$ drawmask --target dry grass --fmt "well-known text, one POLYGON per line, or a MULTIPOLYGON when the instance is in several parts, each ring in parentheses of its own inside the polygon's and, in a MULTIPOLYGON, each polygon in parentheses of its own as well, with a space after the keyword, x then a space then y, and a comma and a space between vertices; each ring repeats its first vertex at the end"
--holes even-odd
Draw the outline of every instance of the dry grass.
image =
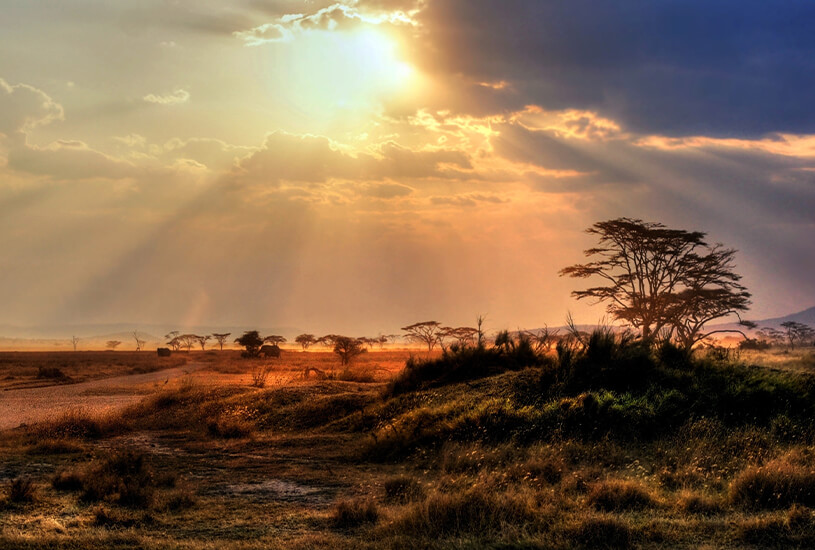
POLYGON ((188 358, 185 354, 176 354, 167 358, 158 358, 155 352, 109 352, 85 351, 75 352, 61 351, 59 352, 0 352, 0 389, 31 387, 92 380, 124 375, 145 373, 184 365, 188 358))
POLYGON ((587 499, 589 505, 601 511, 616 512, 652 508, 658 506, 658 501, 648 488, 637 482, 626 480, 607 480, 595 484, 591 487, 587 499))
POLYGON ((752 466, 739 473, 732 483, 730 489, 730 500, 735 505, 752 509, 775 509, 784 508, 794 505, 815 506, 815 466, 811 457, 805 457, 798 453, 791 453, 761 466, 752 466))

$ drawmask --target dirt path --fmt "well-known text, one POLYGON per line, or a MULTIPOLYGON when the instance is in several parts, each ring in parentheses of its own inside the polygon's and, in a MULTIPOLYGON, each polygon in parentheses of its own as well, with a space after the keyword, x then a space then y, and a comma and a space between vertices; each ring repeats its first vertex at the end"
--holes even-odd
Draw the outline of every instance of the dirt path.
POLYGON ((57 416, 68 410, 79 408, 92 413, 119 409, 138 401, 145 395, 156 391, 171 380, 188 375, 202 368, 205 364, 189 363, 183 366, 148 373, 122 376, 74 384, 12 390, 0 392, 0 430, 17 427, 22 424, 29 424, 57 416))

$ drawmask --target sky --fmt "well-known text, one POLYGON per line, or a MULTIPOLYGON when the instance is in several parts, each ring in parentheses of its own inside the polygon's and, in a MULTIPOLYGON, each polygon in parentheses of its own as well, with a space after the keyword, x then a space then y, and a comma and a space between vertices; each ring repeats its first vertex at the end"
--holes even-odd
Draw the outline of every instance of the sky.
POLYGON ((625 216, 708 233, 708 240, 738 249, 736 266, 754 300, 747 319, 783 315, 815 305, 815 5, 810 1, 592 0, 236 0, 141 0, 137 3, 88 0, 4 0, 0 32, 0 324, 31 327, 109 323, 296 327, 305 331, 372 335, 431 318, 449 325, 470 325, 482 314, 493 329, 561 325, 569 311, 579 323, 602 320, 604 307, 576 301, 569 294, 582 282, 558 277, 559 269, 583 260, 582 251, 594 244, 584 230, 597 221, 625 216))

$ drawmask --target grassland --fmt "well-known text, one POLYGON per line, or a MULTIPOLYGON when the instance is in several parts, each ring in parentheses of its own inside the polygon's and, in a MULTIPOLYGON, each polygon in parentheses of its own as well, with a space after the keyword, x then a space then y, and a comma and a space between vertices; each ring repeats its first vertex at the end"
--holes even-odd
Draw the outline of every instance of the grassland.
POLYGON ((807 349, 766 367, 708 357, 688 358, 669 348, 656 351, 601 333, 583 345, 540 356, 518 341, 499 349, 473 349, 408 360, 408 352, 370 352, 344 372, 331 354, 287 352, 277 361, 241 360, 233 353, 191 353, 189 361, 204 364, 194 375, 169 383, 123 411, 98 418, 74 412, 46 423, 5 432, 1 439, 0 547, 7 548, 655 548, 814 547, 815 543, 815 385, 807 349), (252 371, 271 366, 265 387, 252 387, 252 371), (333 377, 302 376, 308 366, 333 377))
POLYGON ((0 352, 0 390, 21 388, 40 387, 61 384, 69 384, 132 374, 141 374, 184 365, 189 357, 181 353, 171 357, 159 357, 153 352, 115 352, 81 351, 77 352, 61 351, 59 352, 0 352))

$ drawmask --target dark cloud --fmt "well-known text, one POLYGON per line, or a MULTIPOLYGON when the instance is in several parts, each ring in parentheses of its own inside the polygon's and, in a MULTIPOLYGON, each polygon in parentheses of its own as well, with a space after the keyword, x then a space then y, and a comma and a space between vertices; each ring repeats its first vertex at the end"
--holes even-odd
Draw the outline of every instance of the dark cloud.
POLYGON ((633 131, 671 135, 756 135, 772 131, 809 132, 815 124, 815 113, 810 104, 815 91, 815 3, 790 0, 767 1, 635 0, 609 1, 583 0, 557 1, 528 0, 506 3, 489 0, 431 0, 418 16, 426 33, 423 60, 436 74, 449 75, 461 91, 478 94, 478 105, 516 109, 530 102, 552 109, 579 108, 595 110, 620 122, 633 131), (477 84, 506 81, 511 85, 499 90, 477 84))

